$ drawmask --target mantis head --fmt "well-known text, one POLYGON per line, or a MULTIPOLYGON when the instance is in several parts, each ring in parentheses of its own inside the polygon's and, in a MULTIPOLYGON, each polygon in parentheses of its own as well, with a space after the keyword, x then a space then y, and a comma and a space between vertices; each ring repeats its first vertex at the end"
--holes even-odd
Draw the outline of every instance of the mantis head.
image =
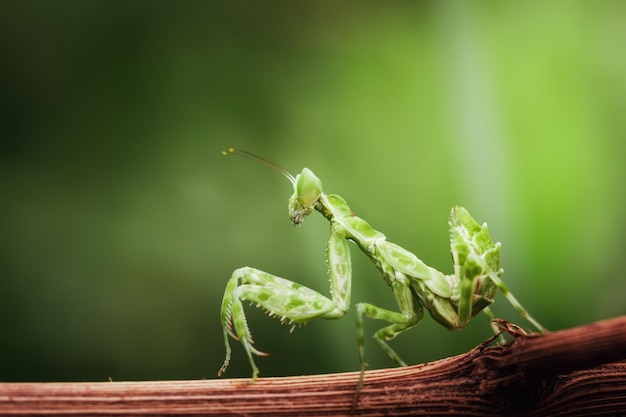
POLYGON ((298 174, 292 182, 294 186, 294 192, 289 201, 289 213, 291 221, 295 226, 301 224, 305 217, 311 213, 315 205, 322 193, 321 182, 317 176, 308 168, 304 168, 300 174, 298 174))
POLYGON ((284 176, 290 181, 294 188, 294 192, 289 199, 289 216, 293 225, 300 225, 306 216, 310 214, 314 208, 315 204, 319 199, 322 194, 321 180, 308 168, 304 168, 300 174, 295 177, 281 167, 270 161, 249 152, 239 149, 229 148, 228 151, 223 151, 222 155, 234 154, 252 160, 268 167, 278 172, 284 176))

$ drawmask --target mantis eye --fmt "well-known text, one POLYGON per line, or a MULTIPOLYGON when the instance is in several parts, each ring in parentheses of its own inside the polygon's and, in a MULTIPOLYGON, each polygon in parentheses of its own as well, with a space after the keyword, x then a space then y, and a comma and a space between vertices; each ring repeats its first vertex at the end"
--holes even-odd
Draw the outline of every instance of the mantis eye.
POLYGON ((301 174, 298 175, 296 179, 296 193, 300 204, 305 208, 311 207, 318 199, 322 192, 321 182, 315 174, 307 168, 304 168, 301 174))

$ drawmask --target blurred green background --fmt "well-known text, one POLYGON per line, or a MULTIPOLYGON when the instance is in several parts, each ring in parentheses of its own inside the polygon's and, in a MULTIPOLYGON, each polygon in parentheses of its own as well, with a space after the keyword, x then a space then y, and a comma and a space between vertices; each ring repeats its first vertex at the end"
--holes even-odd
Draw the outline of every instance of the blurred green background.
MULTIPOLYGON (((288 182, 272 171, 239 158, 221 156, 220 151, 233 145, 260 154, 296 174, 306 165, 322 179, 326 192, 341 194, 359 216, 434 267, 450 274, 447 218, 451 205, 462 204, 501 241, 505 281, 523 304, 552 331, 626 313, 623 253, 625 243, 626 3, 617 1, 497 2, 377 2, 25 1, 0 4, 0 106, 2 221, 0 239, 0 288, 1 304, 0 381, 120 380, 214 378, 224 355, 218 307, 228 278, 237 266, 254 266, 328 293, 324 248, 330 230, 322 216, 312 216, 296 230, 287 219, 288 182)), ((263 377, 357 370, 354 311, 339 321, 314 321, 293 332, 251 307, 247 316, 258 348, 273 355, 257 360, 263 377)), ((464 352, 491 335, 482 315, 461 332, 448 332, 427 316, 419 326, 392 342, 407 363, 421 363, 464 352)), ((370 262, 354 248, 354 299, 394 309, 393 296, 370 262)), ((240 344, 235 344, 227 377, 249 377, 250 369, 240 344)), ((366 350, 371 369, 394 365, 368 336, 366 350)), ((525 325, 500 294, 494 307, 496 315, 525 325)), ((368 335, 384 324, 369 320, 368 335)))

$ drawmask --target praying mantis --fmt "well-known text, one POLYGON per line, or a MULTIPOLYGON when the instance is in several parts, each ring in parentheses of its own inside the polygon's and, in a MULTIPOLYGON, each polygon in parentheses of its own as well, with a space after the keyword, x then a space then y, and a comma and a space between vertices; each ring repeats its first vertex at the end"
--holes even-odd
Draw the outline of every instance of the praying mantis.
POLYGON ((242 301, 247 300, 284 324, 302 324, 317 318, 340 319, 349 310, 351 294, 351 262, 349 242, 353 242, 374 263, 395 297, 399 311, 394 311, 363 302, 356 304, 357 321, 356 326, 360 365, 360 376, 357 394, 363 383, 365 368, 363 317, 378 319, 390 323, 374 333, 374 338, 389 357, 402 366, 407 365, 387 343, 399 334, 416 326, 427 310, 432 318, 447 329, 460 330, 466 326, 472 317, 482 311, 492 323, 495 333, 501 332, 493 322, 494 317, 489 307, 499 289, 518 313, 542 333, 545 329, 516 299, 501 279, 503 271, 500 267, 500 243, 494 243, 485 224, 478 224, 464 207, 452 207, 449 223, 450 243, 455 273, 447 275, 427 265, 407 250, 387 240, 384 234, 374 229, 364 220, 354 214, 341 196, 323 193, 320 179, 306 167, 295 177, 278 165, 247 151, 230 148, 222 154, 240 156, 262 164, 282 174, 292 183, 293 191, 288 203, 289 219, 294 226, 299 226, 312 211, 317 211, 330 222, 330 236, 327 246, 327 258, 330 286, 330 298, 300 284, 251 267, 236 268, 227 284, 222 303, 220 314, 226 352, 226 358, 217 375, 226 372, 231 356, 230 337, 243 345, 252 369, 252 380, 256 380, 259 372, 253 357, 269 355, 254 348, 242 301))

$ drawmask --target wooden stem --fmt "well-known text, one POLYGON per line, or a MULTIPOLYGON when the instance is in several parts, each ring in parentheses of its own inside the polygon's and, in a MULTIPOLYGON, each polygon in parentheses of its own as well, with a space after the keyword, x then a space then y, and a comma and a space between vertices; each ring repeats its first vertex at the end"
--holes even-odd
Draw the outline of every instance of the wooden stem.
MULTIPOLYGON (((504 346, 490 346, 486 342, 464 354, 430 363, 408 367, 368 371, 355 414, 371 416, 394 415, 514 416, 577 415, 593 416, 618 415, 626 409, 626 316, 558 332, 528 336, 517 334, 514 341, 504 346)), ((0 383, 0 415, 100 415, 237 415, 241 416, 322 415, 333 416, 350 415, 355 388, 359 377, 358 372, 297 377, 263 378, 254 383, 241 379, 190 381, 69 383, 0 383)))

